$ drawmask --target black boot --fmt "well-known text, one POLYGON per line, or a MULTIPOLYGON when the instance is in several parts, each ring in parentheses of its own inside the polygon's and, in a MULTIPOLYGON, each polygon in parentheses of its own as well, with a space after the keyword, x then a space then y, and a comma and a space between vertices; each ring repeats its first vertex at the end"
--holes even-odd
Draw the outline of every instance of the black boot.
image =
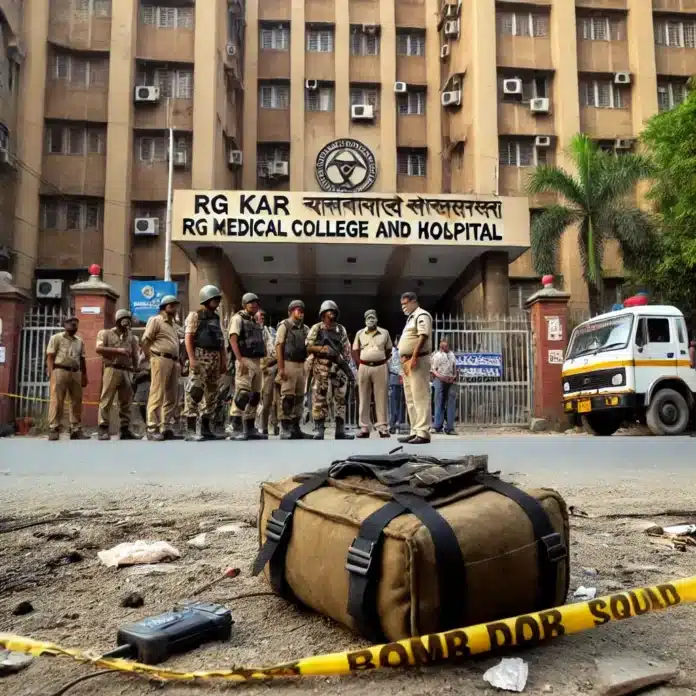
POLYGON ((193 416, 186 418, 186 424, 187 432, 185 437, 186 441, 200 441, 203 439, 197 433, 197 417, 193 416))
POLYGON ((201 420, 201 439, 205 441, 216 441, 217 437, 214 433, 211 427, 211 419, 207 416, 203 416, 201 420))
POLYGON ((268 436, 260 433, 256 428, 254 419, 249 419, 244 421, 242 434, 235 439, 242 441, 251 440, 266 440, 268 436))
POLYGON ((138 440, 141 439, 133 433, 128 426, 121 426, 119 433, 119 440, 138 440))
POLYGON ((293 425, 291 421, 283 420, 281 422, 281 431, 280 440, 288 440, 295 439, 293 425))
POLYGON ((335 440, 354 440, 354 435, 345 433, 345 426, 343 418, 336 418, 335 435, 335 440))
POLYGON ((273 427, 273 434, 274 436, 278 436, 280 433, 279 425, 277 424, 276 423, 273 427))
POLYGON ((302 431, 299 418, 295 418, 291 423, 292 439, 296 439, 300 440, 307 439, 313 439, 312 435, 302 431))
POLYGON ((98 428, 98 441, 110 441, 109 426, 107 425, 100 425, 98 428))
POLYGON ((70 433, 70 440, 87 440, 91 439, 90 436, 84 433, 81 428, 77 428, 70 433))
POLYGON ((314 440, 324 440, 325 434, 325 423, 322 419, 322 421, 315 421, 315 427, 316 431, 313 437, 314 440))
POLYGON ((154 430, 148 430, 146 434, 147 441, 163 441, 164 439, 163 435, 159 432, 154 430))
POLYGON ((242 417, 238 416, 234 416, 232 419, 232 431, 226 440, 237 440, 241 436, 243 432, 243 428, 242 417))

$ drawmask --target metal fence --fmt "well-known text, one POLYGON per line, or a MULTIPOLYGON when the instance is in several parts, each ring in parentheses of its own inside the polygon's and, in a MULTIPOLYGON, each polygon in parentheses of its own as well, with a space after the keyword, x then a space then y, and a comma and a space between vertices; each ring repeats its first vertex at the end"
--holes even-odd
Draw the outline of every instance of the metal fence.
POLYGON ((457 421, 460 426, 493 426, 526 425, 529 420, 532 404, 532 375, 531 330, 527 316, 476 318, 448 315, 435 315, 434 320, 434 349, 442 338, 447 338, 451 349, 454 353, 477 354, 493 354, 500 356, 501 368, 499 376, 467 376, 466 371, 460 370, 459 374, 457 404, 457 421))
POLYGON ((64 319, 67 317, 67 312, 58 306, 41 305, 33 307, 25 313, 20 335, 18 372, 16 381, 19 397, 15 412, 18 417, 30 416, 39 417, 45 413, 47 407, 45 401, 49 396, 49 378, 46 371, 46 351, 50 337, 62 329, 64 319))

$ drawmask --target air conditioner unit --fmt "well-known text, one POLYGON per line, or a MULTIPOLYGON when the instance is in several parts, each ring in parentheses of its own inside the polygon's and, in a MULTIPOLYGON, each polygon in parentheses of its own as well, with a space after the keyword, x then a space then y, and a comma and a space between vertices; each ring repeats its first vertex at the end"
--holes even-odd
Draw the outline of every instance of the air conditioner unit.
POLYGON ((462 93, 460 90, 456 90, 452 91, 447 91, 442 93, 441 98, 441 103, 443 107, 459 106, 461 105, 462 93))
POLYGON ((228 42, 226 48, 227 55, 231 57, 236 55, 236 46, 233 42, 228 42))
POLYGON ((394 91, 398 94, 402 94, 407 93, 408 90, 407 83, 403 82, 395 82, 394 87, 394 91))
POLYGON ((530 109, 531 113, 549 113, 550 107, 550 100, 547 98, 534 98, 530 100, 530 109))
POLYGON ((270 163, 269 164, 269 176, 274 177, 289 177, 289 163, 284 161, 275 161, 270 163))
POLYGON ((444 33, 446 37, 458 38, 460 31, 460 24, 459 20, 446 21, 444 27, 444 33))
POLYGON ((230 150, 228 154, 228 164, 231 166, 241 166, 243 163, 243 154, 241 150, 230 150))
POLYGON ((450 56, 450 46, 449 44, 445 44, 441 47, 440 54, 440 58, 444 60, 445 59, 450 56))
POLYGON ((534 143, 536 148, 547 148, 551 147, 551 136, 536 136, 534 143))
POLYGON ((186 151, 175 151, 173 161, 173 167, 186 167, 188 158, 186 151))
POLYGON ((444 17, 447 19, 454 19, 458 18, 460 6, 456 4, 446 4, 444 10, 444 17))
POLYGON ((362 27, 362 32, 366 34, 371 34, 371 35, 376 33, 378 29, 378 25, 374 24, 363 24, 362 27))
POLYGON ((137 86, 135 89, 135 101, 142 103, 155 103, 159 101, 160 97, 160 91, 158 87, 150 86, 137 86))
POLYGON ((134 235, 136 236, 151 237, 158 236, 159 232, 159 219, 152 217, 141 217, 134 220, 134 235))
POLYGON ((37 299, 58 299, 62 297, 63 291, 63 279, 41 279, 36 281, 36 295, 37 299))
POLYGON ((374 120, 374 107, 368 104, 364 105, 356 105, 351 105, 351 120, 374 120))
POLYGON ((305 83, 305 88, 308 90, 313 91, 318 89, 318 81, 316 80, 306 80, 305 83))
POLYGON ((618 85, 627 85, 631 84, 631 74, 627 72, 619 72, 614 75, 614 83, 618 85))
POLYGON ((506 95, 522 95, 523 89, 523 84, 521 79, 517 78, 510 79, 503 79, 503 93, 506 95))
POLYGON ((622 139, 620 138, 615 140, 614 147, 615 150, 629 150, 633 147, 634 141, 631 139, 622 139))
POLYGON ((258 177, 263 178, 269 178, 270 174, 270 167, 268 163, 260 163, 257 168, 257 173, 258 177))
POLYGON ((4 147, 0 147, 0 165, 14 167, 14 161, 9 151, 4 147))

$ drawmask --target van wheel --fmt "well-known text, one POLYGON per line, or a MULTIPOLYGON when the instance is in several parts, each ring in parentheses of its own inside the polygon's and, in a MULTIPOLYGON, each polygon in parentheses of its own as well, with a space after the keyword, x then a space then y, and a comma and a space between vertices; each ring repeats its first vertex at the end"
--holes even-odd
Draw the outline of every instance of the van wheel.
POLYGON ((683 433, 689 425, 690 417, 690 410, 686 400, 679 392, 671 389, 660 389, 653 397, 648 407, 646 415, 647 424, 653 435, 678 435, 683 433))
POLYGON ((582 417, 582 424, 586 433, 595 436, 611 436, 619 429, 624 419, 623 413, 610 412, 612 413, 599 413, 584 415, 582 417))

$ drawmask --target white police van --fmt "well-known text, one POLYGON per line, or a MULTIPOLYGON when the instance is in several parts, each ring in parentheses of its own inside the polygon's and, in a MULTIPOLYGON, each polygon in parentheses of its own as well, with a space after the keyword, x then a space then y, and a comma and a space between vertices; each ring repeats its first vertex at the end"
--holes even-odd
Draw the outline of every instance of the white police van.
POLYGON ((577 326, 571 336, 562 370, 564 411, 592 435, 607 436, 614 434, 625 421, 646 423, 654 435, 679 435, 690 427, 696 394, 696 370, 691 367, 687 329, 683 314, 676 307, 643 305, 624 308, 600 315, 577 326))

